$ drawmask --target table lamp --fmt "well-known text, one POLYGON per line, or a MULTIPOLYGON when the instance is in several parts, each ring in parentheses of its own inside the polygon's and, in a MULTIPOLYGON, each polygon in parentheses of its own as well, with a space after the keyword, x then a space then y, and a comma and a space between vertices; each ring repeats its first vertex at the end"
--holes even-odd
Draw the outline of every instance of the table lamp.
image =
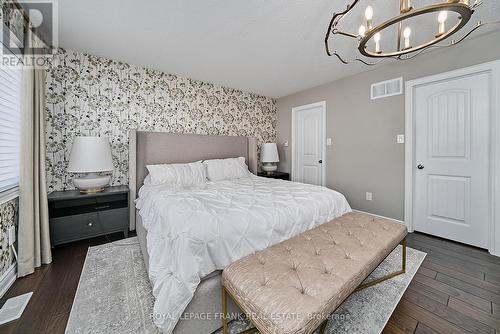
POLYGON ((270 174, 275 171, 277 170, 277 162, 279 162, 279 157, 278 153, 277 144, 275 143, 264 143, 261 148, 261 154, 262 170, 270 174))
POLYGON ((110 184, 110 176, 98 174, 104 172, 111 172, 113 169, 113 164, 110 145, 107 137, 87 137, 79 136, 74 139, 69 161, 68 172, 73 173, 85 173, 85 176, 73 179, 73 185, 83 193, 95 193, 103 191, 106 186, 110 184))

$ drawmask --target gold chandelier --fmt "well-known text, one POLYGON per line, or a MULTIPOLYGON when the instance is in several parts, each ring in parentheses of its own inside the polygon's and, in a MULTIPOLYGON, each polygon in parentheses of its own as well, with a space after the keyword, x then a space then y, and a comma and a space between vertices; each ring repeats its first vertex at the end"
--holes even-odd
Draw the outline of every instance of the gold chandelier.
POLYGON ((456 45, 468 37, 471 33, 484 25, 500 23, 500 21, 482 23, 478 20, 477 25, 459 39, 446 44, 438 44, 453 35, 465 26, 474 14, 476 8, 481 5, 483 1, 477 0, 471 4, 469 0, 449 0, 443 3, 434 4, 418 8, 412 7, 411 0, 399 0, 399 14, 376 26, 373 25, 374 11, 373 6, 367 6, 364 13, 366 21, 361 24, 357 33, 346 32, 339 29, 339 25, 343 18, 353 11, 359 0, 354 0, 345 11, 334 14, 330 22, 325 38, 325 48, 328 56, 336 56, 344 65, 356 60, 367 65, 375 65, 385 59, 407 60, 415 57, 429 48, 441 48, 456 45), (410 19, 416 19, 424 15, 436 15, 437 22, 435 34, 427 40, 412 46, 411 39, 412 29, 408 23, 410 19), (336 36, 344 36, 358 40, 358 51, 365 57, 379 59, 373 62, 358 57, 351 60, 346 59, 336 51, 332 51, 330 47, 330 38, 336 36), (396 26, 396 40, 393 48, 385 49, 381 48, 381 39, 387 29, 396 26), (450 24, 448 20, 451 14, 456 14, 456 20, 450 24))

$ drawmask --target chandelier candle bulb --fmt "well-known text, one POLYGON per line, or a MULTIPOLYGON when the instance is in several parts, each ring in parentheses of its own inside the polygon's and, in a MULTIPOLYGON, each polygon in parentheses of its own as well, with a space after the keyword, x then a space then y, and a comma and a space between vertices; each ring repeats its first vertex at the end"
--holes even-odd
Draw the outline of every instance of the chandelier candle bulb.
POLYGON ((381 53, 380 46, 381 35, 380 33, 376 33, 374 36, 375 46, 375 52, 377 53, 381 53))
POLYGON ((371 30, 372 28, 373 10, 374 9, 370 6, 367 6, 365 12, 365 16, 367 23, 368 30, 371 30))
POLYGON ((404 42, 404 47, 405 49, 409 49, 410 47, 410 43, 411 29, 410 27, 406 27, 403 32, 404 42))
POLYGON ((438 17, 438 21, 439 25, 438 26, 438 36, 439 36, 445 33, 446 27, 446 22, 448 14, 447 11, 440 11, 438 17))
POLYGON ((411 4, 411 0, 403 0, 402 5, 403 3, 401 10, 402 14, 403 13, 410 11, 412 9, 411 4))
POLYGON ((366 31, 366 29, 364 25, 362 25, 359 27, 358 34, 361 37, 365 37, 366 31))

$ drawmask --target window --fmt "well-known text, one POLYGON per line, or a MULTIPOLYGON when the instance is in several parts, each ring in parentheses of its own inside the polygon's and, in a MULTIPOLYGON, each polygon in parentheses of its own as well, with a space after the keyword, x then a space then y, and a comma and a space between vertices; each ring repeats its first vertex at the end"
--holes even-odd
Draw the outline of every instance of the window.
POLYGON ((22 67, 0 66, 0 194, 6 191, 17 187, 19 183, 20 145, 21 125, 21 112, 22 74, 22 67))

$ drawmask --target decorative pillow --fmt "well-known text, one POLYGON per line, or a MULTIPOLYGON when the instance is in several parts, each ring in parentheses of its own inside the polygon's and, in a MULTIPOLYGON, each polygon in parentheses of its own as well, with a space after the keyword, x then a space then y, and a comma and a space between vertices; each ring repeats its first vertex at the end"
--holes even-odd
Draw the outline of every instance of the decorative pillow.
POLYGON ((183 164, 169 164, 147 165, 150 178, 148 181, 149 184, 154 185, 163 184, 163 183, 175 185, 194 185, 204 183, 206 182, 206 167, 200 161, 196 162, 183 164))
POLYGON ((234 179, 245 177, 248 177, 250 174, 248 167, 245 162, 245 157, 240 157, 238 158, 217 159, 207 160, 203 161, 207 168, 206 167, 207 176, 210 181, 214 181, 234 179))
POLYGON ((143 184, 146 185, 152 185, 151 176, 149 173, 145 178, 143 184))

